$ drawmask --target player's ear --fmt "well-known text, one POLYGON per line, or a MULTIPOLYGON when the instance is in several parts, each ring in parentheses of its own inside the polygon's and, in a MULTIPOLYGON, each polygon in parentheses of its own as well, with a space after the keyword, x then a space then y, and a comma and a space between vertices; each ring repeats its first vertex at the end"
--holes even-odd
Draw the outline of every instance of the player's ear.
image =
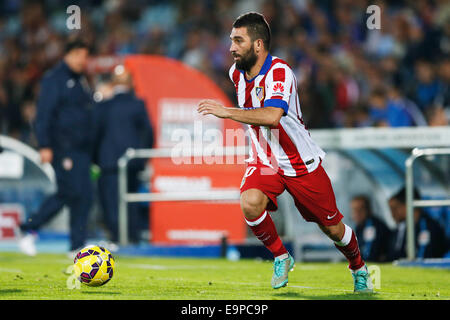
POLYGON ((255 49, 256 53, 258 53, 262 51, 263 47, 263 43, 262 39, 257 39, 255 42, 255 49))

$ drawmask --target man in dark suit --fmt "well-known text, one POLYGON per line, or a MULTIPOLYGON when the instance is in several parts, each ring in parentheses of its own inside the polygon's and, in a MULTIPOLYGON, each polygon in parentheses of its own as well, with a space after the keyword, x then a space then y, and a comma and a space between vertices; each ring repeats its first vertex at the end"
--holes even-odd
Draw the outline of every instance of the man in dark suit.
POLYGON ((35 132, 39 147, 40 158, 43 163, 51 163, 55 171, 57 186, 57 192, 46 198, 37 212, 30 216, 20 225, 21 235, 19 242, 20 250, 29 255, 36 255, 35 238, 35 231, 50 220, 66 205, 70 211, 70 250, 74 251, 85 245, 87 221, 92 199, 92 188, 90 178, 90 169, 92 148, 91 135, 91 122, 92 94, 87 80, 83 74, 89 57, 89 46, 81 40, 76 38, 69 40, 66 46, 63 60, 46 73, 41 81, 39 95, 37 101, 37 113, 35 121, 35 132))
POLYGON ((387 260, 390 234, 390 230, 382 220, 373 215, 369 198, 365 195, 358 195, 353 197, 351 202, 352 218, 356 225, 355 230, 363 259, 367 261, 378 262, 382 262, 387 260))
MULTIPOLYGON (((438 258, 443 256, 447 250, 447 240, 443 228, 433 219, 420 208, 415 208, 414 213, 416 256, 418 258, 438 258)), ((389 259, 390 261, 407 257, 406 256, 406 189, 404 188, 390 198, 389 203, 392 215, 397 224, 397 228, 391 240, 389 259)), ((420 199, 420 194, 414 189, 414 199, 420 199)))
MULTIPOLYGON (((97 105, 94 112, 95 128, 94 132, 95 150, 95 161, 101 169, 101 173, 98 183, 99 196, 105 218, 106 225, 112 242, 118 242, 118 159, 125 153, 128 148, 151 148, 153 144, 153 131, 144 101, 136 97, 133 91, 131 74, 121 65, 115 68, 112 79, 113 96, 97 105)), ((128 169, 128 192, 137 192, 139 184, 138 173, 144 169, 146 163, 146 159, 136 159, 129 162, 128 169)), ((140 241, 139 232, 141 223, 139 219, 139 208, 136 203, 131 203, 128 210, 129 222, 129 242, 136 242, 140 241)))

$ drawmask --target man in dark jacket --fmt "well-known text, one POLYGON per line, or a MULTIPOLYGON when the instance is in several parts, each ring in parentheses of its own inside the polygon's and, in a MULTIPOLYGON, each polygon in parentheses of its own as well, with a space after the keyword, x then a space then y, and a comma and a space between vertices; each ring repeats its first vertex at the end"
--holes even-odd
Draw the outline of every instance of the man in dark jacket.
POLYGON ((92 95, 87 80, 83 74, 89 55, 88 45, 79 39, 71 39, 66 45, 64 59, 46 73, 41 81, 39 95, 37 101, 37 113, 35 121, 35 131, 39 146, 39 151, 42 163, 51 163, 55 171, 57 186, 57 192, 45 199, 38 211, 29 217, 20 226, 22 233, 19 242, 19 246, 24 253, 31 255, 37 254, 34 243, 35 235, 32 231, 36 231, 53 217, 66 205, 70 211, 70 251, 77 250, 85 244, 88 213, 90 209, 92 200, 92 188, 90 178, 90 170, 92 146, 90 134, 91 130, 91 121, 92 95))
MULTIPOLYGON (((447 242, 444 230, 437 222, 419 208, 415 208, 414 213, 416 256, 418 258, 438 258, 443 256, 447 250, 447 242)), ((392 215, 397 224, 397 228, 391 240, 389 260, 396 260, 406 257, 406 189, 404 188, 390 198, 389 203, 392 215)), ((414 192, 414 199, 421 199, 419 194, 416 189, 414 192)))
POLYGON ((389 229, 383 221, 373 215, 369 198, 364 195, 358 195, 353 197, 351 202, 352 218, 355 223, 355 230, 363 259, 367 261, 382 262, 387 260, 390 234, 391 233, 389 229))
MULTIPOLYGON (((95 128, 94 132, 95 150, 95 160, 101 169, 101 173, 98 183, 98 190, 107 228, 110 234, 110 239, 113 243, 118 241, 118 159, 125 153, 128 148, 151 148, 153 144, 153 131, 144 101, 136 97, 133 92, 131 74, 120 64, 115 68, 112 80, 113 96, 97 105, 94 112, 95 128)), ((139 184, 138 173, 145 168, 146 159, 136 159, 129 162, 128 169, 128 192, 137 192, 139 184)), ((139 242, 139 228, 141 224, 139 220, 139 208, 136 203, 131 203, 128 210, 129 232, 129 242, 139 242)))

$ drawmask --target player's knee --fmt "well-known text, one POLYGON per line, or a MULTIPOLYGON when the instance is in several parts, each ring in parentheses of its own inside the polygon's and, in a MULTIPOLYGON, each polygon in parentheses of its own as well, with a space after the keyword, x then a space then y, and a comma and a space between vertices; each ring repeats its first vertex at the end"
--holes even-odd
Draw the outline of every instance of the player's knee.
POLYGON ((243 212, 245 217, 252 220, 257 218, 260 216, 264 209, 261 206, 253 204, 248 202, 243 202, 245 203, 241 203, 241 208, 243 212))
POLYGON ((241 196, 241 208, 246 218, 250 219, 254 219, 258 217, 265 209, 268 201, 266 196, 259 190, 248 190, 243 192, 241 196))

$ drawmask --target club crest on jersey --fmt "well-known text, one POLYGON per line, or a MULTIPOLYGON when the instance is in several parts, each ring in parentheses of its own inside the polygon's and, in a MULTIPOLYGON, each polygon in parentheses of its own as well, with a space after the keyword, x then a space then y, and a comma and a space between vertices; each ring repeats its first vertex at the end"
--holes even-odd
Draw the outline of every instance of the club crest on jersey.
POLYGON ((257 86, 255 89, 256 95, 257 97, 260 101, 264 99, 264 87, 262 86, 257 86))
POLYGON ((283 96, 284 94, 284 87, 282 83, 280 82, 275 82, 273 86, 273 95, 278 95, 283 96))

